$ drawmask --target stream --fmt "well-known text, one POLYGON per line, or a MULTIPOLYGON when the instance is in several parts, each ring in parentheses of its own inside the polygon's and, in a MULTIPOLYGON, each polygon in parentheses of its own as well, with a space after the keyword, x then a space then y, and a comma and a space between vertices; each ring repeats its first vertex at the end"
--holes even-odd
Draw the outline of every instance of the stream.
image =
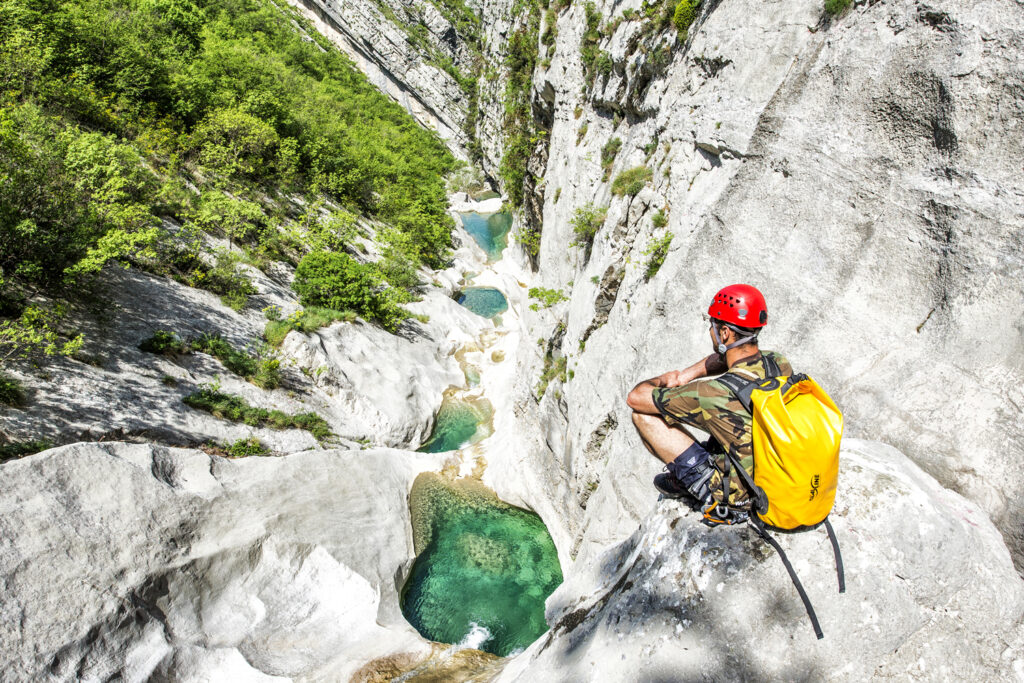
MULTIPOLYGON (((502 657, 520 652, 549 629, 544 618, 544 602, 563 579, 555 544, 542 520, 536 513, 505 503, 479 480, 485 466, 486 440, 494 437, 494 408, 479 386, 482 370, 466 358, 483 354, 494 340, 507 333, 500 316, 509 309, 509 301, 501 289, 491 286, 468 286, 464 286, 455 295, 456 301, 471 311, 493 321, 494 330, 456 352, 466 376, 466 387, 447 390, 431 436, 418 450, 432 453, 455 452, 464 464, 470 449, 476 459, 471 476, 457 477, 450 469, 441 474, 423 473, 414 482, 409 501, 416 556, 400 595, 403 615, 423 637, 435 642, 454 645, 454 649, 473 648, 502 657)), ((490 214, 473 212, 460 214, 465 228, 486 253, 488 267, 498 262, 507 245, 512 216, 501 211, 490 214)), ((504 358, 494 351, 491 360, 504 358)))

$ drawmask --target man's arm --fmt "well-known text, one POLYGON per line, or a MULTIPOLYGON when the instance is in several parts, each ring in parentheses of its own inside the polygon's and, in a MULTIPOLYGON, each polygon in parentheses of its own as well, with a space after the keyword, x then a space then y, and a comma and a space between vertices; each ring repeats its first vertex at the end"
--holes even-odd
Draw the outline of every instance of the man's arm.
POLYGON ((652 398, 654 388, 670 388, 684 385, 696 379, 723 372, 728 368, 718 354, 712 354, 683 370, 670 371, 656 377, 642 381, 633 388, 627 397, 627 404, 636 412, 647 414, 656 415, 660 413, 652 398))

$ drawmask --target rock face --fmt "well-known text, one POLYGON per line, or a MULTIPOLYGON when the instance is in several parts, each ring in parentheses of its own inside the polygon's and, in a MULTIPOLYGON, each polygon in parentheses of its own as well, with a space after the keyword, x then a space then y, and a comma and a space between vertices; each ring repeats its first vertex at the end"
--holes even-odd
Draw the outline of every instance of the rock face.
POLYGON ((465 131, 469 102, 467 96, 453 77, 431 60, 431 55, 412 42, 403 27, 415 24, 424 27, 428 44, 459 68, 472 73, 472 54, 457 31, 434 4, 426 0, 370 2, 352 2, 332 0, 290 0, 291 4, 313 23, 316 29, 347 54, 376 87, 393 98, 424 126, 437 132, 456 154, 466 159, 469 139, 465 131))
MULTIPOLYGON (((894 444, 941 482, 980 504, 991 515, 1024 568, 1024 437, 1022 426, 1024 271, 1020 115, 1024 108, 1021 70, 1024 12, 1019 4, 886 1, 859 5, 840 17, 827 19, 818 0, 779 4, 741 1, 703 4, 686 42, 676 44, 674 30, 650 33, 644 20, 621 21, 599 44, 614 66, 588 89, 578 51, 585 22, 582 2, 561 13, 552 64, 534 75, 555 90, 538 284, 572 293, 569 302, 527 317, 528 339, 551 338, 558 323, 566 326, 562 345, 574 376, 533 410, 529 394, 543 363, 527 352, 518 405, 558 438, 538 440, 555 478, 571 477, 576 505, 567 500, 564 524, 583 554, 623 539, 648 512, 649 479, 657 467, 634 436, 622 398, 636 381, 686 365, 711 351, 707 330, 698 317, 718 287, 746 281, 765 291, 771 316, 762 345, 782 352, 829 390, 847 415, 847 433, 894 444), (573 244, 573 212, 588 203, 609 208, 588 260, 573 244), (653 176, 635 196, 613 196, 609 184, 621 171, 643 164, 653 176), (668 232, 674 236, 663 266, 648 280, 649 248, 668 232), (615 137, 623 142, 604 176, 602 148, 615 137), (607 272, 625 268, 614 296, 605 285, 607 272), (667 218, 667 228, 653 227, 658 211, 667 218)), ((597 3, 606 22, 641 3, 597 3)))
MULTIPOLYGON (((63 359, 53 363, 42 377, 21 366, 18 374, 32 395, 25 409, 0 408, 4 436, 13 441, 45 438, 56 444, 90 440, 139 439, 180 446, 228 442, 255 435, 271 451, 295 452, 319 447, 316 439, 306 431, 255 428, 185 406, 181 399, 206 384, 219 383, 223 392, 239 395, 253 406, 292 413, 314 412, 326 420, 343 445, 371 444, 392 447, 417 447, 428 437, 445 389, 466 383, 452 352, 488 324, 451 300, 453 286, 431 286, 411 309, 430 318, 426 322, 408 321, 396 336, 362 320, 334 324, 311 333, 289 332, 280 350, 282 386, 269 392, 228 371, 222 363, 205 353, 165 356, 141 351, 137 345, 158 330, 172 331, 185 338, 217 333, 238 350, 257 350, 267 321, 259 309, 276 305, 285 317, 299 308, 297 297, 288 286, 292 272, 282 266, 271 277, 253 268, 248 273, 259 292, 242 312, 231 311, 212 294, 140 272, 110 270, 106 283, 113 299, 106 315, 118 322, 99 324, 94 317, 81 320, 89 341, 78 360, 63 359)), ((447 273, 450 280, 479 265, 466 247, 456 251, 457 262, 447 273)))
POLYGON ((818 642, 794 588, 777 554, 747 527, 709 529, 698 522, 699 515, 675 501, 662 501, 627 540, 580 568, 548 600, 548 619, 553 629, 507 666, 498 681, 805 680, 857 681, 870 679, 1005 680, 1024 674, 1020 621, 1024 608, 1024 590, 1000 535, 978 506, 943 488, 894 449, 877 443, 846 439, 841 456, 841 487, 832 518, 846 565, 846 594, 838 594, 832 550, 823 530, 779 537, 815 607, 826 638, 818 642))
POLYGON ((0 578, 5 596, 0 606, 0 664, 5 680, 255 680, 344 680, 365 662, 396 650, 429 653, 429 647, 403 619, 398 604, 399 572, 414 556, 405 497, 417 472, 439 469, 444 460, 438 456, 385 450, 311 452, 285 457, 230 461, 189 450, 115 443, 70 445, 0 467, 0 578))

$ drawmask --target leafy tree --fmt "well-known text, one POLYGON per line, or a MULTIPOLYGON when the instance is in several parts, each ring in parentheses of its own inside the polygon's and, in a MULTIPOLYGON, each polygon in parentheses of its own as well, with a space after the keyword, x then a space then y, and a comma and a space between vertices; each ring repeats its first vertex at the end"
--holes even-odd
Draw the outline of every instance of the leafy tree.
POLYGON ((302 259, 296 271, 293 288, 299 295, 303 306, 330 308, 337 311, 352 310, 367 318, 380 322, 386 329, 394 330, 405 316, 395 301, 395 295, 386 291, 381 277, 373 266, 359 263, 346 254, 331 252, 312 252, 302 259))

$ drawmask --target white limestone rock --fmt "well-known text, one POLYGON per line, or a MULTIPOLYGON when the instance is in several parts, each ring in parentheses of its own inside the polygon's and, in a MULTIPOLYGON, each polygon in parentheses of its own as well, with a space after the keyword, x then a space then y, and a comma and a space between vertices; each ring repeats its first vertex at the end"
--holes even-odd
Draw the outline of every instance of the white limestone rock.
POLYGON ((616 680, 860 680, 918 678, 933 680, 1008 680, 1024 663, 1021 644, 1024 590, 1000 535, 979 506, 943 488, 892 447, 848 438, 842 449, 839 496, 831 518, 841 545, 846 574, 847 593, 839 595, 831 547, 823 530, 791 535, 776 535, 796 569, 820 620, 826 638, 817 642, 798 596, 777 554, 748 528, 708 528, 699 523, 699 515, 675 501, 662 501, 627 540, 574 571, 547 601, 550 631, 509 664, 498 681, 616 680))
POLYGON ((308 452, 284 457, 229 461, 196 451, 141 445, 109 443, 70 445, 0 466, 0 585, 5 586, 0 608, 0 667, 9 680, 148 680, 151 676, 167 680, 339 680, 376 657, 396 652, 429 652, 429 647, 401 617, 398 601, 399 572, 414 557, 406 497, 417 473, 442 467, 441 457, 389 450, 308 452))
MULTIPOLYGON (((545 173, 546 193, 538 285, 571 291, 571 301, 557 316, 527 313, 518 404, 530 412, 529 387, 540 373, 540 361, 528 346, 563 321, 567 327, 562 347, 575 377, 561 388, 566 410, 537 409, 543 432, 566 432, 558 451, 537 458, 552 467, 551 480, 569 474, 575 503, 566 500, 565 524, 584 554, 623 539, 648 511, 643 495, 659 465, 641 451, 622 398, 638 380, 688 365, 711 350, 699 316, 718 287, 746 281, 765 291, 771 316, 761 343, 786 354, 798 369, 815 376, 846 412, 848 434, 885 441, 899 448, 941 482, 982 505, 1003 533, 1020 567, 1024 565, 1024 434, 1022 430, 1024 332, 1016 322, 1024 315, 1024 192, 1018 160, 1024 155, 1017 113, 1024 112, 1019 65, 1024 44, 1024 11, 1019 4, 889 1, 859 5, 839 18, 825 20, 819 0, 780 4, 742 0, 704 5, 689 37, 641 90, 629 84, 641 77, 623 66, 587 94, 578 56, 585 9, 576 3, 559 17, 559 35, 550 69, 534 74, 554 85, 554 123, 545 173), (601 147, 614 136, 624 141, 608 178, 641 163, 652 169, 653 179, 637 197, 612 197, 601 166, 601 147), (588 202, 609 208, 588 260, 573 243, 572 214, 588 202), (648 247, 668 231, 674 236, 666 261, 652 280, 645 277, 648 247), (609 269, 625 271, 602 325, 598 303, 609 269), (588 452, 596 430, 611 417, 619 426, 588 452), (661 208, 667 213, 668 227, 656 230, 651 218, 661 208), (577 146, 577 130, 589 127, 577 146), (586 487, 601 478, 592 496, 586 487)), ((599 48, 625 60, 635 22, 624 22, 599 48)), ((598 11, 610 18, 639 3, 598 3, 598 11)))

